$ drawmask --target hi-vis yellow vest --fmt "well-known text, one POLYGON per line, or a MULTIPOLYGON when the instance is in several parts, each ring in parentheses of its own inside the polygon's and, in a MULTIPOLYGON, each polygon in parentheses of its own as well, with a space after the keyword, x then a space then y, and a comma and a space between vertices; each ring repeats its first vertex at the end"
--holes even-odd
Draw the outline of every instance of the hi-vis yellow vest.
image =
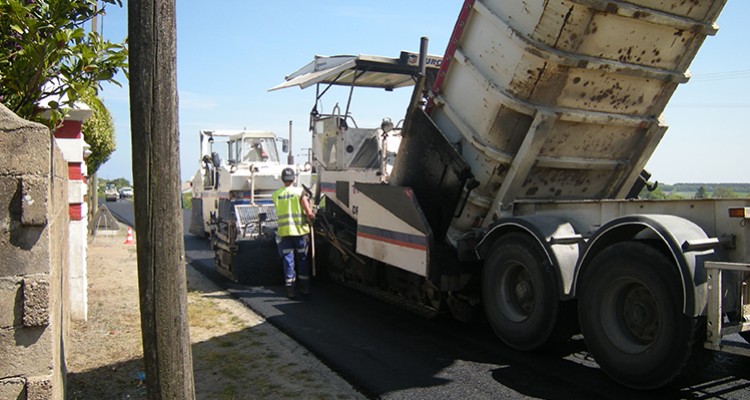
POLYGON ((300 203, 300 199, 303 194, 303 189, 298 187, 290 186, 279 189, 273 193, 273 201, 276 208, 277 221, 278 225, 278 235, 282 237, 291 236, 300 236, 309 234, 310 230, 309 226, 306 220, 304 212, 300 203))

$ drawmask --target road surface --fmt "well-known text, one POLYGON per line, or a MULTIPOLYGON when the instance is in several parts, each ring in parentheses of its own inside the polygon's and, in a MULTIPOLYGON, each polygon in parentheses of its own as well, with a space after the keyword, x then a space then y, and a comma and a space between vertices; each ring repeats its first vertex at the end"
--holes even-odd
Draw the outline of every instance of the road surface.
MULTIPOLYGON (((574 399, 657 399, 674 398, 697 399, 735 399, 750 400, 750 359, 724 354, 713 354, 713 359, 688 383, 675 388, 648 392, 632 391, 613 382, 602 372, 588 354, 580 336, 566 344, 550 350, 530 353, 517 352, 503 345, 485 323, 465 324, 447 318, 428 320, 334 283, 319 275, 313 279, 313 295, 293 301, 285 298, 282 282, 264 282, 248 285, 231 284, 214 271, 212 255, 207 242, 185 233, 186 256, 194 267, 224 287, 248 306, 301 344, 369 397, 387 399, 520 399, 537 398, 553 400, 574 399)), ((106 203, 121 218, 132 221, 132 202, 106 203)), ((189 224, 189 212, 185 212, 185 232, 189 224)))

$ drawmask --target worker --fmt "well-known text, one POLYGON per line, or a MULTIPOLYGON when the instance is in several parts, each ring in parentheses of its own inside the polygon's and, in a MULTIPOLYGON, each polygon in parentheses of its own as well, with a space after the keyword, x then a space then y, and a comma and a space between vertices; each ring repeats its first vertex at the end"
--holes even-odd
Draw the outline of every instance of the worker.
POLYGON ((284 186, 274 192, 272 196, 276 210, 278 226, 277 235, 277 243, 280 255, 282 255, 285 280, 285 286, 287 297, 291 299, 296 296, 296 284, 299 279, 299 291, 303 294, 309 294, 310 278, 310 270, 307 253, 308 249, 308 236, 310 232, 310 224, 314 218, 308 199, 302 188, 293 186, 295 175, 294 169, 286 168, 282 171, 281 178, 284 186))
POLYGON ((257 141, 254 141, 252 145, 252 150, 253 152, 251 158, 250 156, 250 161, 264 161, 262 162, 268 161, 268 156, 261 143, 257 141))

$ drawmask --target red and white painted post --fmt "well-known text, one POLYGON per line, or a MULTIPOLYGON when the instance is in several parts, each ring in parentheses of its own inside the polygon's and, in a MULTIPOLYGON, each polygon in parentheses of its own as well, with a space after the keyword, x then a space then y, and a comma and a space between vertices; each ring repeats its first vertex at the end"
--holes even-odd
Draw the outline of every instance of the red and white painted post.
POLYGON ((69 266, 68 281, 70 288, 70 294, 71 318, 78 320, 87 320, 87 266, 86 262, 88 229, 87 228, 87 218, 88 212, 86 200, 88 190, 86 180, 88 176, 85 159, 89 152, 89 146, 84 140, 82 133, 82 123, 90 116, 92 111, 85 105, 79 103, 76 108, 72 109, 63 124, 54 133, 55 140, 68 164, 68 197, 70 222, 69 227, 69 266))

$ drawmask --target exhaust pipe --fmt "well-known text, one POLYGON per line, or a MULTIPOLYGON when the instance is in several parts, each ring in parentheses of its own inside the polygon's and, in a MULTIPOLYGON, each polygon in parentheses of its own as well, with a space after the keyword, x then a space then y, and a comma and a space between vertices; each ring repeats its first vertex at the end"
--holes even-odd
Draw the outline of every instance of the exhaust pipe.
POLYGON ((424 77, 426 74, 426 60, 428 48, 428 44, 429 40, 428 38, 423 36, 420 41, 419 62, 418 67, 420 76, 424 77))

